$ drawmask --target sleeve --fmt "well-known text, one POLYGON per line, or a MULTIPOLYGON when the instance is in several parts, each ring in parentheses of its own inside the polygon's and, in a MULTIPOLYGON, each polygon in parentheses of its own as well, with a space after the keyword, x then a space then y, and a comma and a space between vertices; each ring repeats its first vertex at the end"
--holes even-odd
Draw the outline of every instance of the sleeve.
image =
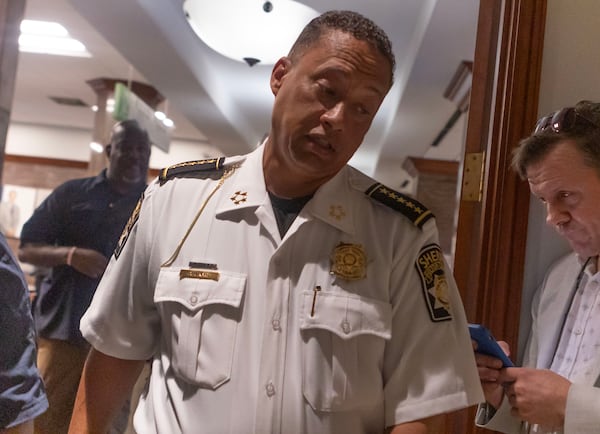
POLYGON ((146 360, 152 357, 158 346, 160 338, 160 316, 153 301, 155 284, 150 277, 150 253, 153 230, 152 203, 154 198, 152 194, 153 184, 147 190, 136 207, 121 236, 116 250, 100 282, 90 306, 82 318, 80 324, 80 329, 83 335, 94 348, 113 357, 130 360, 146 360))
POLYGON ((484 401, 476 366, 463 306, 454 280, 437 242, 437 230, 432 219, 413 242, 406 242, 399 248, 393 265, 391 281, 392 295, 392 338, 386 349, 384 365, 386 427, 456 410, 484 401))
POLYGON ((21 245, 28 243, 33 243, 54 244, 56 240, 61 238, 62 224, 65 220, 64 213, 67 208, 73 193, 74 193, 72 188, 73 182, 70 181, 59 186, 36 208, 30 218, 25 222, 21 231, 20 238, 21 245))
POLYGON ((596 432, 600 426, 600 388, 588 385, 572 384, 569 390, 567 400, 564 431, 566 433, 589 433, 596 432))
POLYGON ((521 421, 512 416, 510 413, 511 408, 507 399, 504 399, 500 407, 494 412, 489 404, 480 404, 477 411, 476 420, 476 425, 487 429, 509 434, 519 434, 521 431, 521 421))
POLYGON ((0 430, 23 423, 36 417, 47 409, 48 404, 42 381, 39 375, 36 365, 36 345, 27 287, 24 278, 15 258, 10 252, 3 236, 0 236, 0 340, 0 406, 0 430))

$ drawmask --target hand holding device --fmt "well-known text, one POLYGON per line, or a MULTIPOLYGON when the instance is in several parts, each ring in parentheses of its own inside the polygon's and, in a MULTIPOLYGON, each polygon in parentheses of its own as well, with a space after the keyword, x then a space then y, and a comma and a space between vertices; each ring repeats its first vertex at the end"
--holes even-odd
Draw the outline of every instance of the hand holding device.
POLYGON ((494 357, 500 359, 503 363, 503 367, 513 367, 514 365, 505 353, 487 328, 479 324, 468 324, 469 330, 472 339, 477 342, 477 347, 476 352, 494 357))

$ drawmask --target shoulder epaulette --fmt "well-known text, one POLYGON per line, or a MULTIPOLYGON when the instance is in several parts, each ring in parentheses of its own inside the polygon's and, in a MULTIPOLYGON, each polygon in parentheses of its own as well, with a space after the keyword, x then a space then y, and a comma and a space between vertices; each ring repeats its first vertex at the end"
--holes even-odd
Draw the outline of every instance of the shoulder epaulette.
POLYGON ((430 219, 434 217, 433 213, 418 201, 411 197, 387 187, 379 183, 375 183, 365 191, 366 195, 383 204, 391 208, 400 212, 410 220, 416 226, 420 228, 430 219))
POLYGON ((161 185, 167 181, 176 177, 201 177, 210 176, 211 173, 220 171, 224 168, 225 158, 220 156, 219 158, 215 158, 191 161, 179 163, 168 167, 161 170, 159 176, 159 181, 161 185))

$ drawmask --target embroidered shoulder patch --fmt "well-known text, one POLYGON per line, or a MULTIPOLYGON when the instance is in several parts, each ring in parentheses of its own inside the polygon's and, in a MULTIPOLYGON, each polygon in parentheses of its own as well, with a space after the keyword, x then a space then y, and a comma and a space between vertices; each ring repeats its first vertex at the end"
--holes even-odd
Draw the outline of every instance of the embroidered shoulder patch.
POLYGON ((160 170, 159 181, 162 186, 167 181, 176 177, 200 177, 206 174, 222 170, 224 165, 225 159, 224 157, 214 158, 202 160, 191 161, 179 163, 160 170))
POLYGON ((365 191, 366 195, 401 213, 409 219, 416 226, 421 229, 428 220, 434 217, 433 213, 418 201, 402 193, 393 190, 379 183, 375 183, 365 191))
POLYGON ((125 226, 116 246, 114 253, 115 259, 118 259, 126 243, 129 236, 139 217, 139 215, 144 196, 143 192, 135 207, 125 226))
POLYGON ((421 279, 423 293, 425 298, 426 305, 432 321, 436 322, 448 320, 452 319, 448 287, 445 275, 445 268, 443 259, 443 255, 439 246, 435 244, 430 244, 422 248, 416 261, 415 266, 421 279))

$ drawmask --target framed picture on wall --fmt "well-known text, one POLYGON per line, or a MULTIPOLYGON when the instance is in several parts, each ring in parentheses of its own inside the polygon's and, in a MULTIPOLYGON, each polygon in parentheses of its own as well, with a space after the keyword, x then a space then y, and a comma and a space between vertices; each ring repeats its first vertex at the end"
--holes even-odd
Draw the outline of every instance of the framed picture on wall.
POLYGON ((36 205, 36 199, 37 189, 29 187, 5 184, 2 190, 2 197, 0 203, 0 230, 7 238, 19 238, 22 226, 32 214, 36 205))

